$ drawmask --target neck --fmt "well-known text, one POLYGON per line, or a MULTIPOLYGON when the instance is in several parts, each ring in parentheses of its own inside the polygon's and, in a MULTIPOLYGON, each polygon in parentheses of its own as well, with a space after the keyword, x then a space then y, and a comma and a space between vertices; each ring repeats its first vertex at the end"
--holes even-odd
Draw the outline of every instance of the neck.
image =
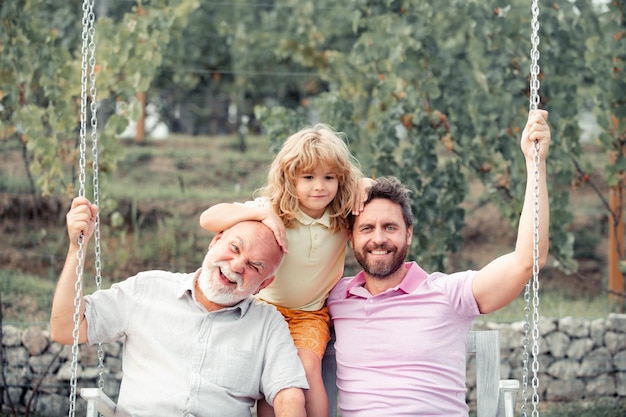
POLYGON ((377 295, 388 290, 389 289, 395 287, 400 284, 403 280, 407 273, 407 269, 403 264, 400 268, 389 275, 384 277, 375 277, 368 274, 364 272, 365 284, 365 288, 373 295, 377 295))

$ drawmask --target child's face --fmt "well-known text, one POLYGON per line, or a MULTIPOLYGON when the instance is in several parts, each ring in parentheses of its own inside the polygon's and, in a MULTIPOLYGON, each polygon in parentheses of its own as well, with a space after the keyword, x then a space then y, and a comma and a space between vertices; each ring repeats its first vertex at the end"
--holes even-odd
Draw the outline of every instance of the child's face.
POLYGON ((320 218, 323 214, 326 208, 336 196, 338 189, 338 178, 334 171, 330 170, 326 167, 320 167, 308 172, 303 171, 298 174, 295 185, 300 208, 304 213, 313 218, 320 218))

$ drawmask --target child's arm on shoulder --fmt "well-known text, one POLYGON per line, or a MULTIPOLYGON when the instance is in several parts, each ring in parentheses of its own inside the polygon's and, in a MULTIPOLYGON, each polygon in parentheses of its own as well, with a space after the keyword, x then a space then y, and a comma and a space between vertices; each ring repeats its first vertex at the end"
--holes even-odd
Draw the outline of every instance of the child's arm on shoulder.
POLYGON ((199 221, 202 228, 217 233, 225 230, 242 221, 259 221, 263 223, 272 230, 278 243, 283 249, 286 254, 287 247, 285 227, 279 216, 269 207, 262 207, 231 203, 219 203, 203 211, 199 221))

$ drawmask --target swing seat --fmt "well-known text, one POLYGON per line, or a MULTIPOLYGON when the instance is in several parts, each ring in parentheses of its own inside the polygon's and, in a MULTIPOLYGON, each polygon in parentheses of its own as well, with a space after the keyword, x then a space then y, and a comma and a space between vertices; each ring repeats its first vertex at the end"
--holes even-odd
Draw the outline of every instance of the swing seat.
MULTIPOLYGON (((477 417, 513 417, 515 406, 520 385, 519 381, 514 379, 500 380, 500 355, 499 334, 497 330, 489 330, 487 331, 471 331, 467 339, 468 354, 476 356, 476 375, 477 417)), ((338 413, 337 405, 336 366, 334 345, 335 335, 331 330, 331 338, 323 360, 322 369, 323 379, 327 393, 329 406, 329 417, 336 417, 338 413)))
POLYGON ((81 397, 87 401, 87 410, 86 417, 97 417, 100 415, 104 417, 114 417, 115 415, 116 404, 99 388, 81 388, 80 393, 81 397))

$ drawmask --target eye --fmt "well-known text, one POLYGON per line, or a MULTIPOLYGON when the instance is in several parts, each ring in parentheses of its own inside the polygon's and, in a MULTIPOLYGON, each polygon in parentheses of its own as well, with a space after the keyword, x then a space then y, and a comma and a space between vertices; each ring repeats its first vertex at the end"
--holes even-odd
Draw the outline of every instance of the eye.
POLYGON ((326 175, 325 178, 326 180, 331 181, 336 179, 336 175, 332 174, 328 174, 330 175, 326 175))
POLYGON ((230 247, 233 252, 238 254, 240 251, 239 247, 236 243, 232 243, 231 242, 230 247))

